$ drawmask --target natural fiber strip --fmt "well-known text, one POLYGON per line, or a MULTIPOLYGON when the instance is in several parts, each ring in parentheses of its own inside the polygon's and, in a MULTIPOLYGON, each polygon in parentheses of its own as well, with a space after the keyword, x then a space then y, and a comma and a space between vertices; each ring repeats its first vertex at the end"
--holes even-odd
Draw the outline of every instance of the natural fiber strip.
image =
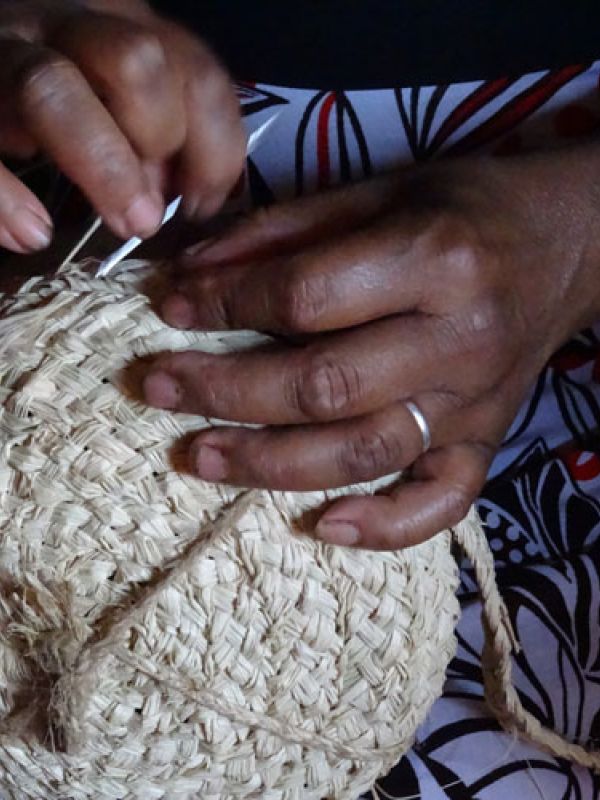
POLYGON ((556 757, 565 759, 594 770, 600 769, 600 752, 589 750, 568 740, 543 726, 533 715, 525 710, 512 682, 512 654, 518 650, 506 607, 500 595, 495 576, 493 557, 486 540, 462 528, 453 532, 455 538, 473 565, 483 604, 482 614, 485 636, 485 647, 482 659, 486 698, 489 707, 506 730, 532 742, 556 757))
POLYGON ((218 422, 146 408, 131 391, 143 359, 166 350, 198 349, 221 354, 265 343, 256 333, 211 334, 171 331, 153 313, 146 293, 160 292, 161 271, 134 261, 114 280, 96 280, 71 264, 52 280, 31 280, 15 297, 3 297, 0 335, 0 794, 13 800, 147 798, 221 800, 353 800, 393 766, 412 743, 417 729, 442 689, 447 666, 455 650, 458 569, 450 549, 458 541, 473 562, 483 595, 486 632, 486 684, 493 708, 506 728, 524 733, 553 751, 589 764, 592 756, 543 730, 522 710, 509 678, 514 637, 495 582, 491 555, 476 515, 418 547, 395 553, 374 553, 329 547, 310 537, 310 522, 323 504, 345 492, 373 492, 398 480, 398 476, 333 492, 293 493, 242 490, 204 482, 183 472, 177 454, 186 436, 218 422))

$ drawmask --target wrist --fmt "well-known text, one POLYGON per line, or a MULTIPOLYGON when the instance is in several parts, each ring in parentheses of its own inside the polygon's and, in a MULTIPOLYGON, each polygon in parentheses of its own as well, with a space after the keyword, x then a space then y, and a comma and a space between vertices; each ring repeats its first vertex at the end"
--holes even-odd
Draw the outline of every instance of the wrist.
POLYGON ((571 241, 576 235, 578 240, 572 244, 579 257, 579 278, 581 285, 581 291, 586 300, 582 309, 583 313, 580 328, 591 325, 600 319, 600 139, 595 139, 573 146, 565 155, 565 163, 560 165, 560 172, 557 182, 557 193, 561 192, 561 185, 566 185, 567 191, 561 201, 565 206, 572 201, 572 207, 568 215, 564 212, 572 230, 571 241), (581 218, 578 222, 573 218, 577 215, 581 218))
POLYGON ((600 319, 600 140, 590 139, 530 156, 530 179, 528 197, 534 221, 531 234, 538 234, 548 244, 543 255, 557 264, 556 280, 564 283, 566 335, 571 335, 600 319))

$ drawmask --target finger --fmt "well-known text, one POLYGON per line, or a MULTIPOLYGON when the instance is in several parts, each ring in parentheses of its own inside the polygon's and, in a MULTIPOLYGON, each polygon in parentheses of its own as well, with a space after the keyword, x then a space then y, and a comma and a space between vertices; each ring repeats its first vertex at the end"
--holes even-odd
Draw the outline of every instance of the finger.
POLYGON ((393 314, 415 309, 429 301, 428 294, 439 288, 431 280, 432 269, 439 268, 439 253, 434 253, 410 221, 403 227, 399 219, 392 222, 384 218, 362 230, 308 246, 301 253, 262 262, 229 266, 225 270, 219 266, 205 267, 186 276, 178 285, 175 293, 165 299, 161 311, 168 324, 178 328, 266 330, 287 333, 312 333, 341 329, 393 314))
POLYGON ((324 238, 328 238, 342 230, 354 230, 356 226, 383 212, 390 205, 389 189, 398 182, 396 177, 386 177, 362 184, 359 193, 356 186, 345 186, 314 196, 309 196, 281 203, 265 209, 260 209, 249 216, 242 218, 223 235, 207 244, 202 242, 189 248, 182 254, 181 263, 187 267, 212 267, 258 260, 288 253, 324 238))
POLYGON ((351 497, 340 500, 324 513, 316 527, 316 535, 322 540, 331 544, 377 550, 394 550, 417 545, 441 531, 458 524, 464 518, 483 487, 493 452, 488 448, 472 443, 455 445, 425 454, 419 461, 414 479, 402 484, 390 496, 351 497))
POLYGON ((4 166, 0 165, 0 246, 18 253, 30 253, 47 247, 50 243, 52 236, 52 221, 47 211, 33 193, 10 172, 4 166))
POLYGON ((89 13, 74 17, 70 23, 59 27, 50 43, 77 65, 91 86, 102 100, 136 152, 145 159, 164 160, 174 154, 183 144, 186 130, 185 109, 183 101, 183 79, 178 70, 171 62, 159 37, 144 26, 115 16, 89 13))
POLYGON ((373 323, 342 334, 336 334, 301 348, 276 347, 226 355, 217 355, 195 352, 169 354, 156 362, 145 378, 144 387, 146 401, 153 406, 239 422, 277 425, 332 421, 367 414, 424 391, 432 391, 452 384, 455 388, 456 403, 460 401, 461 382, 472 390, 489 379, 483 371, 463 365, 462 351, 440 336, 435 319, 407 316, 373 323))
POLYGON ((50 155, 65 174, 82 189, 105 220, 116 233, 125 238, 132 235, 147 236, 154 232, 160 223, 163 211, 162 199, 151 192, 141 164, 127 140, 75 65, 53 51, 36 47, 26 42, 5 42, 3 46, 4 70, 1 81, 3 90, 9 85, 14 93, 24 125, 42 149, 50 155))
POLYGON ((180 153, 177 177, 180 192, 183 196, 183 209, 189 218, 206 218, 216 213, 225 201, 239 178, 244 164, 246 152, 246 139, 241 122, 239 105, 226 73, 220 68, 211 53, 199 43, 194 42, 185 49, 182 60, 187 76, 185 98, 187 125, 186 140, 180 153))
POLYGON ((422 452, 422 437, 404 404, 397 404, 381 412, 354 420, 346 420, 328 424, 251 430, 240 428, 218 428, 199 435, 192 444, 190 451, 190 466, 193 472, 205 480, 249 487, 296 491, 322 490, 372 480, 402 470, 414 462, 422 452))
POLYGON ((166 322, 176 328, 197 328, 205 330, 266 330, 287 333, 313 333, 342 329, 413 308, 422 301, 427 278, 425 274, 418 276, 411 260, 418 260, 426 274, 426 262, 415 246, 402 242, 400 231, 377 226, 378 230, 365 231, 311 246, 300 254, 262 264, 242 264, 224 269, 217 267, 206 268, 181 281, 175 293, 165 299, 161 311, 166 322), (404 243, 411 252, 402 253, 404 243))
POLYGON ((154 192, 158 193, 162 197, 173 197, 170 186, 169 164, 161 161, 144 161, 142 165, 148 184, 154 192))

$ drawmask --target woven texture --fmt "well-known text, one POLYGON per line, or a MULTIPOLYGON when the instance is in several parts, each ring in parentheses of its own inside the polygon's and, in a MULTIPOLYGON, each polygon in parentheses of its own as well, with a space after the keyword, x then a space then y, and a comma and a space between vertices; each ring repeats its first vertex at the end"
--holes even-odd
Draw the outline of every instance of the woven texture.
MULTIPOLYGON (((455 648, 457 570, 448 531, 419 547, 396 553, 371 553, 331 548, 307 536, 313 511, 338 492, 297 494, 242 490, 208 484, 180 471, 179 451, 186 435, 209 425, 209 420, 148 409, 134 399, 135 360, 159 351, 194 348, 221 353, 256 344, 254 334, 216 335, 171 331, 156 317, 139 286, 145 268, 132 263, 119 279, 98 282, 74 267, 49 282, 32 281, 14 298, 5 299, 0 331, 0 687, 0 794, 12 798, 123 798, 309 800, 356 797, 399 759, 442 688, 446 668, 455 648)), ((474 514, 458 530, 464 539, 481 537, 474 514)), ((371 492, 390 480, 346 490, 371 492)))

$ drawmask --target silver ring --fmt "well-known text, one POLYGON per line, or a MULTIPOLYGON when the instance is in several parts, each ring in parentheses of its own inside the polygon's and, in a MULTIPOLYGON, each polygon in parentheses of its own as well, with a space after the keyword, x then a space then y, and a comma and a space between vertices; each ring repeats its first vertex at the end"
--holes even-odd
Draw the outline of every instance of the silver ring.
POLYGON ((427 421, 418 406, 413 401, 407 401, 404 405, 413 418, 421 433, 423 446, 422 451, 424 453, 430 449, 431 445, 431 432, 427 421))

